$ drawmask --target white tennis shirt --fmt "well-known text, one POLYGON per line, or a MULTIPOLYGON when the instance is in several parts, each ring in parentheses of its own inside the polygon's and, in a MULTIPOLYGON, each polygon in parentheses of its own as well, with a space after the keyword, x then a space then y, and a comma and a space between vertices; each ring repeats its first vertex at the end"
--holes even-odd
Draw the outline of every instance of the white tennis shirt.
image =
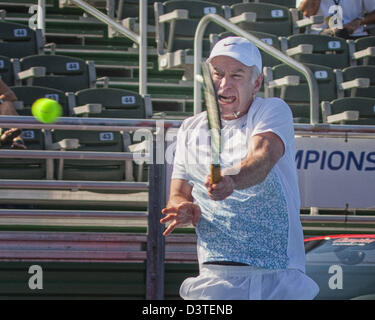
POLYGON ((284 143, 285 153, 262 183, 242 190, 236 190, 223 201, 214 201, 209 198, 204 182, 209 173, 209 166, 211 158, 207 114, 203 112, 184 120, 178 132, 172 179, 186 179, 192 187, 192 195, 196 204, 200 206, 202 214, 196 228, 198 257, 200 263, 211 261, 231 261, 245 263, 256 267, 268 269, 283 269, 292 268, 305 271, 305 258, 302 228, 299 215, 300 203, 295 157, 294 127, 290 108, 283 100, 276 98, 256 98, 250 108, 248 113, 241 118, 222 122, 222 151, 220 158, 222 168, 228 168, 242 160, 247 154, 252 136, 265 132, 272 132, 278 135, 284 143))

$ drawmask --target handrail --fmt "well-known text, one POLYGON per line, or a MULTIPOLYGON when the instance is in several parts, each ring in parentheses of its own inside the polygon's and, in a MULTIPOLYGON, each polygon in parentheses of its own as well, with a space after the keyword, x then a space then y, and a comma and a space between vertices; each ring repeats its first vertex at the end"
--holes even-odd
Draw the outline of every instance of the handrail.
POLYGON ((84 1, 80 0, 69 0, 69 2, 74 3, 74 4, 82 9, 102 22, 106 24, 111 26, 112 28, 121 33, 137 44, 139 44, 141 40, 141 36, 126 28, 119 24, 114 21, 97 9, 84 1))
MULTIPOLYGON (((112 28, 118 32, 122 34, 134 42, 139 46, 139 94, 143 95, 147 94, 147 0, 140 0, 139 12, 140 22, 140 33, 139 35, 130 30, 126 28, 114 21, 106 15, 84 1, 80 0, 68 0, 72 3, 79 7, 83 10, 96 18, 100 21, 108 25, 112 28)), ((45 12, 45 4, 43 0, 38 7, 38 25, 44 25, 44 17, 43 12, 45 12)))
POLYGON ((310 123, 313 125, 319 123, 319 94, 317 82, 310 69, 276 49, 268 45, 254 36, 235 25, 217 14, 208 14, 201 19, 196 29, 194 41, 194 114, 201 112, 201 84, 197 76, 201 74, 200 65, 202 58, 202 43, 204 32, 209 22, 213 22, 230 31, 253 42, 257 47, 296 70, 300 72, 306 77, 310 92, 310 123))
MULTIPOLYGON (((183 120, 157 119, 125 119, 103 118, 90 118, 68 117, 63 117, 59 118, 58 122, 50 124, 45 124, 41 123, 31 116, 0 116, 0 127, 8 127, 26 129, 24 128, 35 129, 51 129, 72 130, 95 131, 99 130, 122 131, 133 131, 139 129, 144 129, 155 130, 161 126, 165 129, 172 128, 179 128, 183 120)), ((309 124, 295 123, 294 128, 296 135, 336 135, 338 134, 349 135, 353 134, 359 137, 375 136, 375 125, 352 125, 330 124, 323 124, 313 125, 309 124)))
POLYGON ((158 126, 162 126, 166 129, 173 127, 178 128, 182 122, 181 120, 148 119, 129 119, 107 118, 91 118, 69 117, 60 117, 56 123, 46 124, 40 122, 31 116, 0 116, 0 127, 6 128, 7 127, 17 128, 42 129, 70 130, 93 131, 103 130, 118 131, 133 131, 137 129, 143 129, 156 130, 158 126))
POLYGON ((8 150, 4 149, 0 151, 0 158, 11 158, 34 159, 58 159, 81 160, 134 160, 134 155, 130 152, 104 152, 86 151, 82 152, 76 151, 71 151, 33 150, 8 150))

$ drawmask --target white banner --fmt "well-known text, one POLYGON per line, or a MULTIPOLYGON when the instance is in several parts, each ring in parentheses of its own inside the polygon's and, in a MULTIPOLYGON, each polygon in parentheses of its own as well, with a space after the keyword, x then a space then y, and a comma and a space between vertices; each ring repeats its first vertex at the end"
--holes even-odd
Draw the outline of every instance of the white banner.
POLYGON ((301 207, 338 208, 375 208, 375 139, 335 138, 301 137, 296 137, 296 163, 298 171, 301 196, 301 207))

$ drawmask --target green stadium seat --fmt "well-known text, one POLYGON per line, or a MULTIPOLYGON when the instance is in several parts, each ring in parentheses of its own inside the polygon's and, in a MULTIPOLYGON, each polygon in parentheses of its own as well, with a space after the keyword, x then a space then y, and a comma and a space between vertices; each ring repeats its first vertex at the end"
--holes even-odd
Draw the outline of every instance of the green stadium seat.
MULTIPOLYGON (((18 113, 25 116, 31 116, 31 106, 38 98, 48 98, 53 99, 59 102, 63 109, 63 116, 68 116, 68 101, 64 92, 55 89, 43 87, 23 86, 16 86, 14 87, 10 87, 17 97, 17 101, 13 102, 18 113)), ((6 175, 4 172, 4 178, 8 176, 8 179, 45 179, 43 178, 52 179, 53 171, 53 163, 51 160, 37 159, 5 159, 1 163, 1 167, 7 168, 10 170, 6 175), (17 166, 12 167, 13 160, 14 160, 17 166)), ((45 139, 44 135, 48 134, 49 130, 28 129, 24 129, 22 135, 23 139, 28 150, 45 150, 45 139)))
POLYGON ((14 73, 13 64, 9 58, 5 56, 0 56, 0 79, 4 82, 9 86, 13 86, 15 84, 14 73))
MULTIPOLYGON (((70 131, 52 130, 51 137, 46 139, 47 149, 62 150, 87 151, 106 152, 125 152, 125 146, 123 137, 120 132, 110 131, 104 131, 98 132, 94 131, 68 130, 70 131)), ((81 180, 104 181, 122 181, 126 179, 125 170, 125 161, 111 160, 74 160, 62 159, 55 161, 55 178, 59 180, 81 180)))
MULTIPOLYGON (((24 180, 35 179, 46 179, 47 173, 46 160, 40 159, 33 159, 11 158, 4 158, 0 160, 0 177, 3 179, 20 179, 24 180)), ((44 150, 44 139, 43 134, 41 130, 33 129, 23 129, 22 137, 26 146, 28 150, 44 150)))
POLYGON ((53 99, 59 102, 63 109, 63 116, 68 116, 69 112, 68 100, 64 92, 60 90, 55 89, 46 87, 32 86, 13 86, 15 87, 10 87, 17 97, 15 105, 17 112, 21 115, 28 116, 32 116, 31 109, 32 104, 38 99, 41 98, 48 98, 53 99))
POLYGON ((362 65, 360 66, 354 66, 348 67, 342 70, 337 70, 338 75, 341 71, 340 80, 342 81, 338 81, 338 85, 340 90, 340 94, 339 97, 345 97, 343 96, 352 97, 366 97, 375 98, 375 66, 369 65, 362 65))
MULTIPOLYGON (((266 97, 279 97, 287 102, 292 110, 294 122, 310 123, 310 97, 308 85, 305 77, 292 68, 284 64, 280 64, 271 68, 265 68, 264 84, 266 97)), ((334 70, 329 67, 320 65, 306 64, 306 65, 313 73, 318 84, 319 94, 319 101, 327 100, 331 101, 337 98, 337 93, 336 76, 334 70)))
POLYGON ((351 97, 347 97, 334 100, 330 102, 324 100, 321 104, 323 119, 324 122, 329 123, 352 124, 359 125, 375 125, 375 98, 351 97))
MULTIPOLYGON (((139 0, 119 0, 117 8, 115 14, 115 18, 119 21, 125 26, 131 30, 138 33, 139 31, 139 0)), ((147 3, 147 28, 149 33, 155 33, 155 28, 154 7, 154 3, 159 1, 157 0, 148 0, 147 3)))
POLYGON ((242 29, 246 31, 254 31, 267 33, 276 35, 277 36, 288 36, 294 33, 294 19, 291 11, 285 6, 268 3, 254 3, 250 2, 246 3, 235 4, 231 6, 231 20, 235 23, 242 29), (252 13, 253 17, 246 18, 244 15, 252 13))
MULTIPOLYGON (((85 89, 75 93, 72 107, 70 107, 72 115, 77 116, 82 115, 88 117, 115 118, 132 118, 143 119, 152 117, 152 108, 151 99, 149 95, 143 97, 132 91, 113 88, 96 88, 94 89, 85 89)), ((126 160, 126 180, 132 180, 143 181, 147 176, 147 167, 139 163, 133 164, 132 160, 126 160)), ((124 142, 124 151, 129 152, 129 146, 133 143, 132 136, 129 132, 122 133, 124 142)))
MULTIPOLYGON (((185 70, 184 80, 193 80, 193 59, 194 37, 196 28, 201 18, 205 15, 210 13, 214 13, 227 18, 229 13, 226 9, 219 4, 204 1, 190 0, 192 1, 173 0, 162 3, 160 2, 155 3, 155 16, 156 38, 159 70, 176 69, 181 69, 185 70)), ((203 46, 203 56, 208 56, 210 49, 210 43, 208 39, 209 34, 218 34, 224 31, 224 29, 211 22, 206 28, 205 39, 203 46)))
MULTIPOLYGON (((285 6, 289 8, 295 8, 296 6, 296 0, 253 0, 250 2, 255 2, 255 3, 259 2, 260 3, 264 3, 280 5, 285 6)), ((245 2, 244 0, 243 2, 245 2)))
POLYGON ((136 93, 131 91, 114 88, 92 88, 81 90, 75 93, 75 97, 74 106, 71 110, 71 115, 77 116, 82 115, 90 117, 111 118, 139 118, 137 119, 150 118, 152 115, 152 107, 150 97, 151 96, 143 97, 136 93))
POLYGON ((95 67, 92 61, 85 61, 79 58, 59 55, 35 55, 25 57, 19 60, 18 83, 22 80, 23 84, 54 88, 66 92, 74 92, 86 88, 95 87, 96 77, 95 67))
POLYGON ((44 43, 41 31, 40 29, 33 30, 26 26, 22 24, 0 21, 0 54, 12 58, 19 58, 31 55, 37 54, 41 54, 43 50, 44 43))
POLYGON ((350 59, 349 48, 345 39, 323 35, 305 34, 296 34, 288 37, 287 40, 287 46, 286 53, 294 59, 300 62, 313 64, 324 65, 333 68, 338 68, 342 69, 350 65, 350 59))
POLYGON ((355 51, 353 54, 354 59, 359 63, 357 64, 370 65, 375 65, 375 36, 370 36, 366 37, 360 38, 354 41, 355 51))

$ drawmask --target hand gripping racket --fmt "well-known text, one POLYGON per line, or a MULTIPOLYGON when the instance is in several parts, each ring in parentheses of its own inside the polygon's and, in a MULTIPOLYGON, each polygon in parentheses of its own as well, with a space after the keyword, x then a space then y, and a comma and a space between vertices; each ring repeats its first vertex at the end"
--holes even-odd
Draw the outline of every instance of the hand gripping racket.
POLYGON ((211 76, 208 64, 203 61, 201 65, 203 78, 204 88, 204 93, 206 105, 208 121, 208 125, 210 130, 211 138, 211 154, 210 177, 210 183, 214 184, 218 183, 221 179, 220 157, 221 147, 221 120, 219 106, 216 92, 211 76))

